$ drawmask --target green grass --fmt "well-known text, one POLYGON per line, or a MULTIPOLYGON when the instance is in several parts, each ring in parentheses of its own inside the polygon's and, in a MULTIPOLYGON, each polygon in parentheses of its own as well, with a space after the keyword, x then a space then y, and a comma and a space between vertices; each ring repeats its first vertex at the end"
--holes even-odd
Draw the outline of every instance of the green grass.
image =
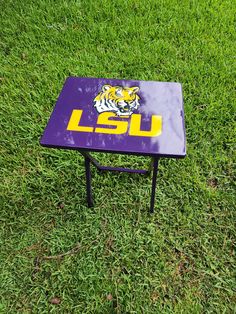
MULTIPOLYGON (((1 0, 1 55, 0 59, 1 79, 1 193, 0 309, 1 313, 228 313, 235 313, 235 218, 235 127, 236 109, 233 95, 235 67, 234 5, 232 1, 81 1, 5 1, 1 0), (184 95, 187 137, 187 157, 183 160, 161 160, 154 216, 147 213, 151 188, 151 178, 134 175, 107 173, 100 175, 93 169, 93 188, 96 204, 92 209, 87 209, 83 157, 74 151, 46 149, 39 146, 39 140, 65 79, 68 75, 182 82, 184 95), (80 251, 55 260, 47 260, 42 257, 66 253, 80 243, 80 251), (53 297, 61 299, 60 305, 50 304, 53 297)), ((102 163, 142 167, 148 166, 147 158, 97 154, 102 163)))

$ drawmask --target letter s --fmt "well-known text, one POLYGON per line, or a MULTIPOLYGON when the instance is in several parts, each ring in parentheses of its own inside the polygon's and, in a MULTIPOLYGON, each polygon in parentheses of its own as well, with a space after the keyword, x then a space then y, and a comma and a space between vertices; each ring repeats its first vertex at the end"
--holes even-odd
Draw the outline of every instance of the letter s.
POLYGON ((96 133, 113 134, 123 134, 127 132, 128 126, 128 121, 109 120, 109 118, 117 116, 116 115, 116 114, 112 112, 104 112, 100 114, 99 114, 97 122, 98 126, 99 124, 101 125, 116 126, 116 128, 112 128, 96 127, 95 130, 96 133))

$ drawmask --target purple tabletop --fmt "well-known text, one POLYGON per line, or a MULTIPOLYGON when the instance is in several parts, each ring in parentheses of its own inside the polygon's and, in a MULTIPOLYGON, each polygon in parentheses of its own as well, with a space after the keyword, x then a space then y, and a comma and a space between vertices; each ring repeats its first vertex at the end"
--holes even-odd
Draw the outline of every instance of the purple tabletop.
POLYGON ((64 148, 82 150, 109 152, 166 157, 184 157, 186 153, 186 145, 182 91, 180 83, 174 83, 150 81, 122 80, 98 78, 90 78, 68 77, 65 82, 56 104, 40 141, 41 145, 48 147, 64 148))

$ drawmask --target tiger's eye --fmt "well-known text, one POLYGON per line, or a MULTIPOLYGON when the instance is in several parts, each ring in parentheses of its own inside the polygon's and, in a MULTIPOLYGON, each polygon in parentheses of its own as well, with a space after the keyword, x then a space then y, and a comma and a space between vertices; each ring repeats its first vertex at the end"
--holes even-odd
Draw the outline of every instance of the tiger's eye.
POLYGON ((119 89, 115 91, 116 96, 122 96, 122 91, 123 90, 119 89))

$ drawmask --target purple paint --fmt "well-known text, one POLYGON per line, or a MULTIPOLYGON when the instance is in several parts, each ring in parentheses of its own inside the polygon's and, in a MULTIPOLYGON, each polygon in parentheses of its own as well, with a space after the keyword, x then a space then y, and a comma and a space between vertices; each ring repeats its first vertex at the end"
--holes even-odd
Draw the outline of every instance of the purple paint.
MULTIPOLYGON (((63 148, 83 150, 122 153, 140 155, 147 155, 161 157, 173 157, 177 158, 186 156, 186 146, 183 104, 182 91, 180 83, 173 83, 149 81, 121 80, 97 78, 86 78, 68 77, 65 83, 46 128, 40 141, 41 145, 49 147, 63 148), (107 84, 112 86, 135 87, 139 87, 137 94, 140 98, 138 107, 133 109, 133 113, 142 115, 141 130, 150 130, 151 116, 156 115, 162 116, 162 131, 161 135, 154 137, 149 137, 131 136, 127 133, 121 135, 71 131, 66 130, 73 109, 80 109, 84 111, 79 125, 90 126, 95 126, 98 118, 99 114, 94 106, 94 98, 101 92, 102 87, 107 84)), ((118 119, 130 122, 130 118, 122 118, 122 114, 118 119)))

